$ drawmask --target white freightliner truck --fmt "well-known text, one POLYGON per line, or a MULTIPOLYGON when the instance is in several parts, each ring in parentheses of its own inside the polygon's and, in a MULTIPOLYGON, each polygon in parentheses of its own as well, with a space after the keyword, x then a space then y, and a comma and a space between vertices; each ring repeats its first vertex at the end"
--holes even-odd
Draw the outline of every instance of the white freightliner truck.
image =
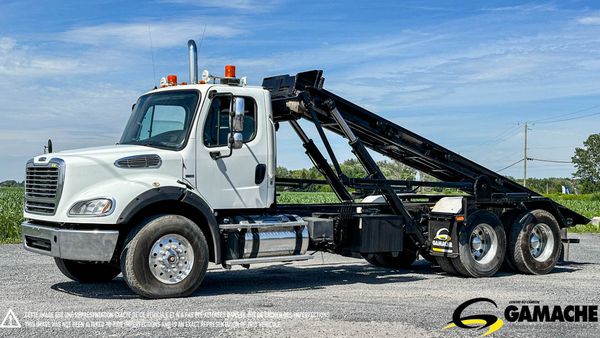
POLYGON ((190 65, 190 84, 179 83, 173 75, 138 100, 118 145, 44 154, 33 158, 26 164, 26 186, 22 240, 27 251, 53 256, 61 273, 79 282, 105 282, 122 273, 127 284, 138 294, 151 298, 188 296, 200 286, 210 261, 227 267, 272 262, 286 262, 310 259, 308 251, 318 250, 367 259, 371 264, 389 268, 409 267, 420 255, 440 266, 447 273, 472 277, 493 276, 503 264, 521 273, 544 274, 551 271, 560 258, 568 226, 589 222, 586 218, 506 178, 323 89, 324 79, 320 70, 265 78, 262 86, 249 86, 235 76, 235 68, 227 65, 224 77, 216 77, 204 72, 198 80, 195 42, 188 42, 190 65), (276 135, 280 123, 289 123, 325 180, 302 180, 276 177, 276 135), (304 186, 327 183, 340 199, 340 203, 301 205, 277 203, 277 186, 304 186), (368 148, 440 179, 436 182, 387 180, 367 150, 368 148), (368 175, 364 178, 348 178, 341 170, 324 130, 344 136, 368 175), (301 117, 315 124, 328 158, 319 149, 297 122, 301 117), (416 189, 426 186, 455 188, 465 193, 460 196, 418 193, 416 189))

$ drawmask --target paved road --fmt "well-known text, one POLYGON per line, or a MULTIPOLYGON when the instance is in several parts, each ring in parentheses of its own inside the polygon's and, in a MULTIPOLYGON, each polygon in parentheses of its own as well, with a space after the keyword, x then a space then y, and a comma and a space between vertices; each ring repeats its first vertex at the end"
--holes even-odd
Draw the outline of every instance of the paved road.
MULTIPOLYGON (((155 300, 140 299, 129 290, 121 277, 108 284, 83 285, 70 281, 57 270, 51 258, 27 253, 17 245, 0 245, 0 320, 12 309, 22 328, 0 328, 0 336, 129 336, 262 336, 266 337, 281 336, 314 337, 332 336, 456 337, 461 336, 478 337, 484 332, 457 328, 441 330, 450 320, 454 309, 464 301, 477 297, 487 297, 497 302, 498 310, 490 304, 474 305, 469 311, 500 315, 511 301, 537 301, 547 305, 600 304, 598 281, 600 274, 600 235, 581 235, 581 244, 572 248, 569 263, 557 267, 553 273, 545 276, 528 276, 503 273, 489 279, 470 279, 447 276, 438 268, 420 260, 411 271, 393 271, 372 267, 362 260, 317 253, 312 261, 284 265, 258 266, 248 270, 239 267, 229 272, 212 265, 201 288, 191 297, 183 299, 155 300)), ((600 330, 598 323, 507 323, 493 336, 550 337, 598 337, 600 330)), ((16 324, 14 320, 6 320, 5 325, 16 324)))

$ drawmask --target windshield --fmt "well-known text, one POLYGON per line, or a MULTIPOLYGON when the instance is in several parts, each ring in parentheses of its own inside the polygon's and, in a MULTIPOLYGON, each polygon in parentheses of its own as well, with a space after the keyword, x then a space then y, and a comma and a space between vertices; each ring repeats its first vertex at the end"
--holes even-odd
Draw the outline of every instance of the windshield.
POLYGON ((185 143, 199 98, 199 93, 196 91, 189 90, 185 91, 168 91, 145 95, 139 99, 129 120, 119 144, 136 144, 178 150, 182 148, 185 143))

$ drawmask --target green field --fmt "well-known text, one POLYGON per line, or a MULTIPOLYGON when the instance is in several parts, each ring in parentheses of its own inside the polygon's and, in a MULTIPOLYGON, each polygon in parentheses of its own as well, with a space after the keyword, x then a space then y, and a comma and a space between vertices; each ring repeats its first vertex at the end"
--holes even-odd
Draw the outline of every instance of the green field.
MULTIPOLYGON (((20 241, 19 226, 22 219, 23 197, 23 189, 19 188, 4 188, 0 187, 0 243, 15 243, 20 241)), ((600 194, 593 195, 553 195, 549 196, 561 204, 590 218, 596 216, 600 216, 600 194)), ((334 193, 330 192, 281 192, 278 197, 278 203, 303 204, 328 203, 334 203, 338 201, 334 193)), ((600 227, 589 225, 580 225, 570 230, 576 232, 600 232, 600 227)))
POLYGON ((0 243, 14 243, 20 241, 20 223, 22 219, 23 207, 23 189, 19 188, 6 188, 0 187, 0 243))

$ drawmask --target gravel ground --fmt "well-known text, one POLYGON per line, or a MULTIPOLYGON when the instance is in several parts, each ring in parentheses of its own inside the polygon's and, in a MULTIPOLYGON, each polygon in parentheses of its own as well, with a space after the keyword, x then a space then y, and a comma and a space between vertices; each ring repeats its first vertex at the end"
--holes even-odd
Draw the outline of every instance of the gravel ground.
MULTIPOLYGON (((254 266, 250 269, 236 268, 229 272, 213 265, 199 290, 191 297, 183 299, 151 300, 141 299, 130 291, 120 276, 108 284, 78 284, 61 275, 51 258, 26 252, 18 245, 0 245, 0 320, 12 308, 22 328, 0 328, 0 336, 59 336, 63 337, 102 336, 253 336, 332 337, 337 336, 456 337, 460 336, 479 337, 484 331, 455 328, 441 330, 451 319, 454 309, 466 300, 477 297, 490 298, 498 304, 498 310, 490 304, 472 305, 469 314, 486 313, 503 317, 503 311, 510 301, 537 301, 547 305, 600 304, 597 279, 600 275, 600 235, 573 235, 582 242, 571 247, 570 261, 556 268, 551 274, 543 276, 527 276, 502 272, 493 278, 475 279, 451 277, 421 259, 410 271, 395 271, 372 267, 362 260, 317 253, 312 261, 283 264, 254 266)), ((492 336, 549 337, 598 337, 599 323, 507 323, 492 336)))

